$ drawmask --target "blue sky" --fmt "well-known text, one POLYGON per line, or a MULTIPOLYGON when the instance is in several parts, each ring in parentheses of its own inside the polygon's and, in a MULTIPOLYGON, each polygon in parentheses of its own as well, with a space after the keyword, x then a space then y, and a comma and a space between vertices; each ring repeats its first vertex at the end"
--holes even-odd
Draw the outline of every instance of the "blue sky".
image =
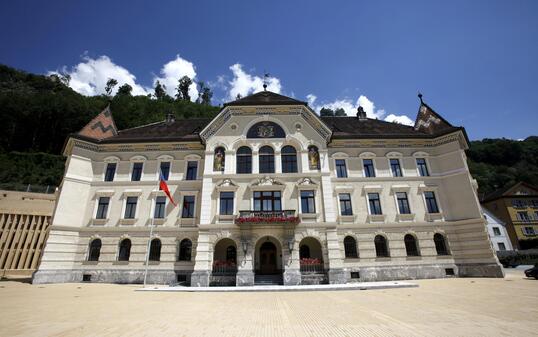
POLYGON ((417 91, 422 91, 426 102, 453 124, 465 126, 471 139, 502 137, 518 139, 538 134, 538 1, 311 1, 161 1, 152 3, 140 1, 18 1, 0 5, 0 62, 21 69, 37 73, 63 70, 75 76, 78 90, 85 93, 100 92, 109 72, 116 78, 133 81, 142 91, 150 89, 157 78, 174 84, 173 75, 195 73, 196 79, 208 82, 215 90, 214 104, 222 103, 238 92, 257 91, 265 69, 271 74, 273 90, 310 102, 314 108, 344 106, 349 113, 360 103, 367 106, 369 115, 384 119, 391 115, 398 120, 407 116, 414 120, 418 107, 417 91))

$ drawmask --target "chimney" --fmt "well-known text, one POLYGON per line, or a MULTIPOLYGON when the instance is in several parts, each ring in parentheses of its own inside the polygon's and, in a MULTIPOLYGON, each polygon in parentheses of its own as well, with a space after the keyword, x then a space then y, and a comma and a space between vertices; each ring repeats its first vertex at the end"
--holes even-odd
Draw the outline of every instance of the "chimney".
POLYGON ((166 116, 166 121, 165 119, 166 124, 170 124, 174 122, 175 122, 175 115, 172 113, 168 113, 166 116))
POLYGON ((360 106, 357 109, 357 115, 356 115, 359 120, 365 120, 367 119, 366 114, 366 113, 363 108, 364 107, 360 106))

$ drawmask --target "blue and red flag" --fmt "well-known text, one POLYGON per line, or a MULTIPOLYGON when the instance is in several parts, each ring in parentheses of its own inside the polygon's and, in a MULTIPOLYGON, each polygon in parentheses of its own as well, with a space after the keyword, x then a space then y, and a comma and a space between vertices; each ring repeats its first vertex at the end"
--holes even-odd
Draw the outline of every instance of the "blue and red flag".
POLYGON ((160 176, 159 189, 163 191, 167 196, 172 204, 175 206, 177 206, 173 199, 171 195, 167 184, 162 172, 160 172, 160 176))

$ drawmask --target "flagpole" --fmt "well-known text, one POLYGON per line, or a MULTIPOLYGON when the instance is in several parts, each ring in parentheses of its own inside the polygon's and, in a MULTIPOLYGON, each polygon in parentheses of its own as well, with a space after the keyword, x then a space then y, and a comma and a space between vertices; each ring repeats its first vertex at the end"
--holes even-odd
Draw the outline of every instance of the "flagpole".
MULTIPOLYGON (((150 214, 151 218, 151 221, 149 235, 146 253, 145 262, 144 281, 143 285, 144 289, 146 287, 149 262, 149 258, 151 245, 151 240, 153 235, 153 231, 155 214, 155 207, 153 210, 153 214, 150 214)), ((157 181, 158 181, 157 186, 157 193, 155 196, 155 206, 156 208, 156 203, 158 191, 160 190, 160 181, 162 173, 159 169, 159 175, 157 181)))

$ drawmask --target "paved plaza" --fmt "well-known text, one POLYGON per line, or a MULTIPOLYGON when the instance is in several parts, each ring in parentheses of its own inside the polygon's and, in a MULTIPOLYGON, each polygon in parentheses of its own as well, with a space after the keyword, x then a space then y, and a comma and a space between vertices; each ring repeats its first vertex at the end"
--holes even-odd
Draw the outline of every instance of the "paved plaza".
POLYGON ((506 279, 461 278, 412 281, 420 287, 398 289, 298 292, 222 293, 150 292, 134 291, 139 285, 65 284, 33 285, 12 281, 0 282, 0 301, 2 308, 0 319, 0 336, 244 336, 536 336, 538 329, 538 281, 524 278, 522 270, 508 269, 506 279))

